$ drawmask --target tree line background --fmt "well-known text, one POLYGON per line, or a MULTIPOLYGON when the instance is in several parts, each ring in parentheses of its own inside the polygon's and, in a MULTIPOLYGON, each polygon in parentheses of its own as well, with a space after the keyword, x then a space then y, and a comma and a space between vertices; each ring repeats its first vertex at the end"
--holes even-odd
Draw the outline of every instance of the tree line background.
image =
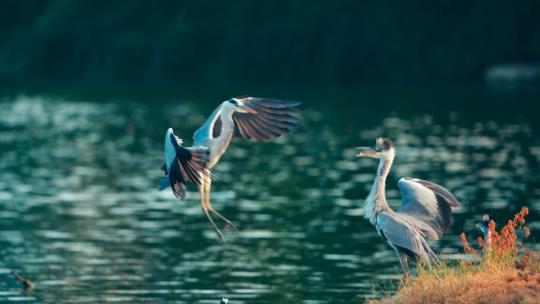
POLYGON ((31 81, 97 83, 163 83, 186 82, 231 84, 236 83, 294 84, 312 85, 325 84, 352 84, 403 83, 407 84, 456 83, 481 83, 485 69, 493 64, 511 62, 536 62, 540 60, 540 0, 507 1, 430 0, 398 1, 297 1, 285 0, 263 1, 240 0, 232 1, 160 1, 138 0, 131 1, 3 0, 0 4, 0 80, 4 82, 31 81))

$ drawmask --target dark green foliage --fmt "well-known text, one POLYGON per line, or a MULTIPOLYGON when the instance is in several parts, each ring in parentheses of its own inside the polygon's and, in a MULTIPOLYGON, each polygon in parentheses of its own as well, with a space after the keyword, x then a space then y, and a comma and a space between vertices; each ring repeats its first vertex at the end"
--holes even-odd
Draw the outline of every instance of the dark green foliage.
POLYGON ((138 1, 2 0, 0 6, 0 80, 33 79, 54 81, 103 82, 172 82, 177 81, 235 83, 307 84, 396 83, 436 83, 481 81, 485 68, 493 63, 540 61, 540 0, 510 1, 472 1, 468 0, 440 1, 275 1, 204 1, 138 1))

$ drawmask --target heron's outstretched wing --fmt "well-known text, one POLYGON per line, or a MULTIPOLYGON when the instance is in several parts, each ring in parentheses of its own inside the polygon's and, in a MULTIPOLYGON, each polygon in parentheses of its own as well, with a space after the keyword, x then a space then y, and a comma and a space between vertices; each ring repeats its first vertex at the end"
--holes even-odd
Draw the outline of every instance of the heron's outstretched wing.
POLYGON ((402 204, 397 212, 413 221, 426 236, 432 239, 438 239, 449 229, 452 219, 452 212, 451 207, 460 207, 460 203, 448 190, 441 186, 428 181, 419 179, 406 177, 399 180, 398 185, 403 197, 402 204))
POLYGON ((245 97, 241 98, 236 98, 257 112, 257 114, 241 113, 237 112, 233 114, 233 120, 235 125, 234 136, 250 139, 261 140, 271 139, 286 134, 298 126, 299 120, 299 112, 297 107, 301 102, 294 101, 290 101, 252 97, 245 97))
POLYGON ((202 175, 201 173, 206 167, 208 160, 208 149, 205 147, 196 147, 186 148, 181 145, 182 141, 171 132, 169 140, 170 144, 166 143, 165 148, 166 161, 171 163, 162 167, 167 177, 162 180, 160 184, 160 191, 171 185, 173 192, 178 199, 184 200, 186 191, 185 186, 186 182, 190 181, 196 184, 201 184, 202 175))
POLYGON ((194 141, 193 146, 208 146, 211 139, 218 137, 221 130, 221 120, 220 116, 221 106, 218 106, 207 119, 203 125, 194 133, 193 138, 194 141))
POLYGON ((379 229, 379 233, 392 245, 404 252, 411 257, 430 262, 435 262, 437 257, 430 247, 421 231, 412 223, 410 223, 408 219, 394 212, 381 212, 377 217, 377 228, 379 229))

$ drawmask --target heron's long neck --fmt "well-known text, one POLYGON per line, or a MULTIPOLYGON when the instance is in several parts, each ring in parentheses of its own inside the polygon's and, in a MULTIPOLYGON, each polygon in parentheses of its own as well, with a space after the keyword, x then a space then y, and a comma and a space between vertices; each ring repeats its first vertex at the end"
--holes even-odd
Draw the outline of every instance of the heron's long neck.
POLYGON ((213 140, 210 147, 210 160, 208 166, 210 169, 217 163, 228 147, 231 140, 233 136, 234 130, 234 122, 232 116, 233 112, 229 110, 224 110, 219 113, 221 122, 221 129, 219 135, 215 138, 213 140))
POLYGON ((234 130, 234 123, 232 115, 233 117, 234 112, 230 111, 223 111, 220 113, 220 117, 222 121, 222 133, 232 133, 234 130))
POLYGON ((365 218, 368 218, 372 224, 375 224, 377 215, 384 210, 389 210, 385 195, 385 190, 386 180, 391 166, 393 162, 393 158, 389 158, 387 159, 381 158, 378 167, 376 176, 369 195, 364 204, 365 218))

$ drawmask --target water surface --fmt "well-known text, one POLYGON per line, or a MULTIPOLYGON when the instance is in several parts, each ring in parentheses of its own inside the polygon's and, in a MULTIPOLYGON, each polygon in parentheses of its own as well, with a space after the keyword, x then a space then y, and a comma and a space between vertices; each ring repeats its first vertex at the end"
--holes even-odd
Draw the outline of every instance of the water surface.
POLYGON ((392 288, 400 276, 396 255, 363 217, 361 205, 369 190, 377 164, 375 160, 354 158, 353 146, 373 144, 376 136, 383 135, 394 138, 398 156, 389 178, 387 196, 394 207, 399 206, 400 194, 395 183, 400 177, 412 176, 430 180, 446 186, 462 201, 463 208, 458 210, 451 230, 442 241, 433 244, 435 251, 448 256, 461 252, 458 235, 463 231, 475 237, 474 223, 485 212, 501 222, 524 205, 530 206, 533 233, 540 228, 540 156, 539 123, 532 118, 539 95, 471 90, 445 97, 445 92, 389 94, 365 93, 359 98, 349 96, 304 100, 302 126, 290 135, 265 144, 236 139, 215 170, 220 179, 212 185, 213 206, 239 226, 240 234, 227 233, 228 246, 221 246, 201 210, 197 189, 191 185, 188 201, 178 202, 170 191, 157 192, 163 155, 162 142, 165 130, 170 126, 190 145, 192 135, 218 102, 185 98, 145 102, 134 100, 106 100, 19 94, 3 97, 0 107, 0 301, 53 303, 64 302, 93 303, 99 302, 142 303, 218 303, 220 297, 227 297, 234 303, 358 303, 380 294, 385 287, 392 288), (32 292, 24 292, 9 273, 12 268, 37 283, 32 292))

